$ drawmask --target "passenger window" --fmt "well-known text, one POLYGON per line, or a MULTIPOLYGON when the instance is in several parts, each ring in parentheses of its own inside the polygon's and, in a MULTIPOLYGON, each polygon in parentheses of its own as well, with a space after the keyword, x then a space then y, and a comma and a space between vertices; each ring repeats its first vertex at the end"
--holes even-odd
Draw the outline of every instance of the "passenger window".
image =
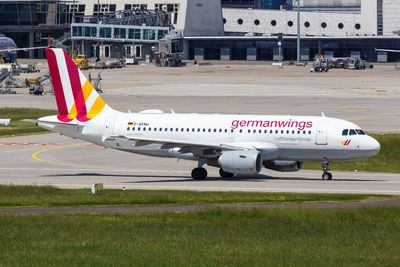
POLYGON ((211 129, 208 129, 208 132, 211 132, 211 129))
POLYGON ((219 129, 220 134, 222 131, 222 129, 219 129))
POLYGON ((289 130, 288 129, 286 133, 289 134, 289 130))
POLYGON ((264 134, 267 134, 268 131, 266 130, 264 130, 264 134))
POLYGON ((303 134, 306 134, 306 131, 303 131, 303 134))
POLYGON ((173 132, 173 128, 170 128, 170 131, 173 132))
POLYGON ((235 132, 234 131, 234 129, 231 129, 231 133, 235 132))
POLYGON ((142 130, 140 129, 142 128, 138 127, 138 131, 142 130))
POLYGON ((225 133, 227 133, 227 129, 225 129, 225 133))
POLYGON ((242 129, 241 128, 239 132, 242 133, 242 129))
POLYGON ((275 130, 275 134, 278 134, 280 132, 277 130, 275 130))
POLYGON ((218 130, 214 129, 214 133, 215 132, 218 130))
POLYGON ((166 133, 168 130, 168 128, 165 128, 166 133))
POLYGON ((295 130, 292 130, 292 134, 295 134, 295 130))
POLYGON ((355 130, 351 129, 350 132, 350 136, 355 135, 357 134, 355 130))
POLYGON ((192 132, 195 132, 195 130, 196 129, 192 128, 192 132))
POLYGON ((348 129, 344 129, 346 130, 343 130, 342 135, 343 136, 347 136, 348 134, 348 129))
POLYGON ((257 131, 258 130, 253 130, 253 133, 256 133, 257 131))
POLYGON ((300 130, 298 130, 297 134, 300 134, 300 130))
POLYGON ((312 133, 311 130, 307 133, 311 134, 312 133))
POLYGON ((184 132, 184 128, 181 128, 181 132, 184 132))
POLYGON ((159 131, 162 132, 162 128, 160 126, 159 131))
POLYGON ((130 129, 130 127, 128 127, 127 130, 128 132, 130 129))
POLYGON ((153 128, 149 127, 149 131, 151 131, 151 129, 153 128))
POLYGON ((146 127, 145 128, 144 126, 143 131, 146 131, 146 127))
POLYGON ((206 130, 207 129, 203 128, 203 132, 206 132, 206 130))
POLYGON ((191 129, 187 128, 186 131, 189 132, 190 130, 191 129))
POLYGON ((157 131, 157 128, 155 126, 154 131, 157 131))
POLYGON ((357 134, 362 135, 366 135, 364 131, 360 129, 356 129, 357 134))
POLYGON ((285 133, 284 132, 284 130, 281 130, 281 134, 285 133))
POLYGON ((197 131, 200 132, 200 128, 198 128, 197 131))
POLYGON ((135 127, 132 127, 132 131, 135 131, 135 127))
POLYGON ((179 128, 176 128, 176 132, 179 132, 179 128))
POLYGON ((270 134, 274 133, 273 132, 273 130, 270 130, 270 134))
POLYGON ((248 133, 251 133, 251 130, 249 128, 248 133))

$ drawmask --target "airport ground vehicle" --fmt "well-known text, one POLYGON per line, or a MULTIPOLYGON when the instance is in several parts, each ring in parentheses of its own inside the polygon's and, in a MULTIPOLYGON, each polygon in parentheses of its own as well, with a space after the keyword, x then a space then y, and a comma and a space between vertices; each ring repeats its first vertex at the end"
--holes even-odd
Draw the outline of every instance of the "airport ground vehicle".
POLYGON ((310 70, 312 72, 328 72, 330 68, 330 60, 326 58, 319 58, 315 60, 310 70))
POLYGON ((136 59, 135 55, 127 55, 125 61, 126 64, 129 65, 133 65, 138 64, 138 60, 136 59))
POLYGON ((303 161, 320 161, 323 168, 322 179, 329 180, 333 178, 328 168, 331 161, 351 160, 373 156, 380 151, 380 144, 373 138, 369 136, 357 125, 349 121, 321 116, 297 116, 210 114, 188 114, 164 113, 158 110, 148 110, 137 113, 123 113, 115 110, 108 106, 75 65, 66 63, 71 61, 67 53, 60 49, 46 49, 46 54, 52 79, 59 115, 40 118, 37 122, 37 126, 74 138, 80 139, 114 149, 150 156, 176 158, 197 161, 197 167, 193 169, 191 174, 194 179, 205 179, 208 171, 202 167, 206 164, 218 168, 221 177, 231 177, 235 175, 243 175, 258 174, 263 166, 269 169, 283 172, 300 171, 303 161), (58 69, 67 69, 67 72, 59 72, 58 69))
POLYGON ((43 95, 45 92, 45 87, 44 82, 50 79, 50 74, 49 72, 47 73, 42 75, 36 78, 27 79, 25 80, 25 84, 29 89, 29 94, 32 95, 43 95))
POLYGON ((75 65, 79 67, 81 69, 88 69, 89 67, 89 65, 88 60, 86 55, 77 55, 75 59, 75 65))
POLYGON ((353 69, 357 69, 362 70, 366 68, 365 62, 356 58, 351 58, 347 61, 349 62, 348 65, 348 69, 355 70, 353 69))

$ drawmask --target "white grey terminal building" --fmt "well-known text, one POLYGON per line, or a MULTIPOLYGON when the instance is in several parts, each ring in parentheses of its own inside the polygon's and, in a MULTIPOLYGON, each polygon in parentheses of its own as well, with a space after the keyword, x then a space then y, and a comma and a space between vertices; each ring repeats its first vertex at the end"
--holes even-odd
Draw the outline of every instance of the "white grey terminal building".
MULTIPOLYGON (((296 59, 297 17, 296 7, 300 5, 301 13, 300 26, 301 38, 301 59, 307 60, 318 54, 338 56, 357 56, 373 61, 378 59, 374 48, 400 49, 400 39, 399 35, 400 25, 400 0, 298 0, 277 1, 237 0, 94 0, 58 1, 54 0, 40 1, 0 1, 0 32, 15 38, 18 46, 43 45, 46 41, 45 37, 60 38, 64 32, 71 29, 72 20, 82 16, 91 17, 126 10, 157 10, 169 13, 170 25, 158 25, 181 31, 185 57, 189 59, 270 60, 275 59, 278 52, 278 35, 283 34, 282 49, 284 59, 291 60, 296 59), (280 9, 257 9, 263 6, 257 2, 279 3, 280 9), (21 10, 31 14, 22 17, 21 10), (248 3, 255 3, 250 8, 248 3)), ((109 40, 104 37, 101 41, 102 56, 112 56, 113 53, 105 53, 106 47, 110 49, 119 43, 118 47, 127 46, 141 57, 149 51, 141 48, 163 36, 157 30, 149 40, 130 38, 128 27, 125 31, 113 30, 118 27, 114 25, 110 31, 109 40)), ((379 60, 398 60, 399 54, 380 53, 379 60)), ((145 37, 149 31, 142 32, 147 29, 140 29, 140 37, 145 37)), ((101 25, 92 25, 99 35, 101 25)), ((86 37, 85 42, 90 42, 91 34, 86 37)), ((132 31, 136 27, 130 26, 132 31)))

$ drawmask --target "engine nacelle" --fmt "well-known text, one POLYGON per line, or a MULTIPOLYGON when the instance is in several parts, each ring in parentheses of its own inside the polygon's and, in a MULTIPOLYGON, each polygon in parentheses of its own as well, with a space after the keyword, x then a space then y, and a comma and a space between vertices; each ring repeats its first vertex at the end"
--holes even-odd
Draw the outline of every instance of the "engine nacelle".
POLYGON ((271 169, 276 171, 285 172, 291 172, 298 171, 302 169, 303 163, 302 161, 290 161, 278 160, 274 160, 272 161, 265 161, 264 163, 264 167, 268 169, 271 169))
POLYGON ((257 174, 261 171, 262 165, 262 157, 260 152, 256 150, 245 150, 241 151, 224 151, 218 160, 218 164, 222 169, 224 171, 229 173, 238 174, 257 174))

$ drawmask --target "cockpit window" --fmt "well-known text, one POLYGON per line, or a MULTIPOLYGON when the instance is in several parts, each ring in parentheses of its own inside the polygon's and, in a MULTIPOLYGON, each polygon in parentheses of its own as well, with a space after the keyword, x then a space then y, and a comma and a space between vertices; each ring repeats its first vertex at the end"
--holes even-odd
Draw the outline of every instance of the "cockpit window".
POLYGON ((350 129, 350 136, 355 135, 357 134, 355 130, 354 129, 350 129))
POLYGON ((344 129, 346 130, 343 130, 342 134, 343 136, 347 136, 348 134, 348 129, 344 129))
POLYGON ((360 129, 356 129, 357 134, 362 135, 366 135, 364 131, 360 129))

